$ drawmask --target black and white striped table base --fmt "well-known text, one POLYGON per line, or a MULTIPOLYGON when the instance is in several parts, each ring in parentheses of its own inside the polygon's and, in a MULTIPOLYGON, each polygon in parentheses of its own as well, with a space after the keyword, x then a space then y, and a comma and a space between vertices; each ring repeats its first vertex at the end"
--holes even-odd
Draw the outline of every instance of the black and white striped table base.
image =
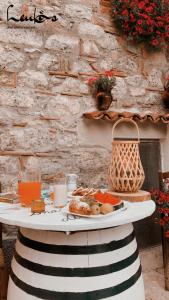
POLYGON ((132 224, 126 224, 115 228, 73 233, 69 236, 61 232, 43 231, 27 229, 20 229, 16 243, 16 247, 12 263, 12 267, 8 290, 8 300, 33 300, 37 299, 60 300, 95 300, 99 299, 126 300, 145 300, 144 289, 138 252, 132 224))

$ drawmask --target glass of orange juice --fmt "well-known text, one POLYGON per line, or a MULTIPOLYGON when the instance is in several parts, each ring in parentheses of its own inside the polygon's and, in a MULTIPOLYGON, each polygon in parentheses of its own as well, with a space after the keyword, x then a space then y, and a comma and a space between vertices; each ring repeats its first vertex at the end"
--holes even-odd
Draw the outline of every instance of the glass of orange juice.
POLYGON ((37 159, 33 158, 30 165, 28 165, 27 169, 24 170, 21 175, 18 184, 18 192, 19 200, 22 206, 29 207, 31 206, 33 200, 35 200, 40 199, 41 195, 41 189, 40 174, 37 159))

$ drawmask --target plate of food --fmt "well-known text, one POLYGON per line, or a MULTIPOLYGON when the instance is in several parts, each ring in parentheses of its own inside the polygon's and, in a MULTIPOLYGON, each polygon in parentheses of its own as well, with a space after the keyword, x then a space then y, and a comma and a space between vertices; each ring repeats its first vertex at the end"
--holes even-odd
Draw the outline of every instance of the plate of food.
POLYGON ((70 197, 82 197, 87 195, 91 195, 91 196, 95 194, 101 190, 99 189, 91 188, 87 188, 80 186, 82 187, 79 187, 70 193, 69 194, 70 197))
POLYGON ((74 199, 74 198, 71 200, 66 208, 66 212, 67 214, 71 214, 77 216, 89 218, 100 218, 117 214, 118 212, 126 209, 126 205, 125 205, 124 201, 123 201, 112 196, 110 193, 106 192, 104 193, 100 191, 97 191, 99 192, 92 194, 94 195, 88 194, 78 199, 74 199))

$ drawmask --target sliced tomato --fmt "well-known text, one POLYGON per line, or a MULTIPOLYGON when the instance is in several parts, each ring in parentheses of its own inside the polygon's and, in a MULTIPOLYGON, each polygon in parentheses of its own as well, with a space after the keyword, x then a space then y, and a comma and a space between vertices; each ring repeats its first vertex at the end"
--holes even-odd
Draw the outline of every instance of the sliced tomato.
POLYGON ((104 200, 103 197, 104 194, 101 192, 99 192, 94 195, 94 196, 96 200, 96 201, 101 202, 104 200))
POLYGON ((109 193, 105 193, 104 195, 104 199, 105 203, 109 203, 113 205, 117 205, 121 203, 121 200, 117 198, 116 198, 109 193))
POLYGON ((100 202, 101 203, 109 203, 113 205, 117 205, 121 203, 121 200, 117 198, 116 198, 109 193, 108 192, 106 193, 99 192, 95 194, 95 197, 96 201, 100 202))

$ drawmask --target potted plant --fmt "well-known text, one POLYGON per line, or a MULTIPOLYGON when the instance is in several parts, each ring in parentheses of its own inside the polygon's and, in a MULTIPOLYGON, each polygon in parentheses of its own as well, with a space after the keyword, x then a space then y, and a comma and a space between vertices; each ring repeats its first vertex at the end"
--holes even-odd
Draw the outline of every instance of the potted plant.
POLYGON ((155 201, 157 208, 156 224, 158 222, 162 229, 162 241, 163 255, 164 269, 165 283, 165 287, 169 292, 169 276, 168 278, 169 270, 169 179, 165 179, 163 182, 162 186, 162 190, 156 189, 152 190, 151 193, 152 199, 155 201))
POLYGON ((118 1, 114 0, 111 0, 113 20, 118 30, 127 37, 129 41, 132 41, 137 44, 144 44, 150 50, 158 50, 162 48, 167 41, 168 35, 169 16, 168 11, 168 0, 132 0, 134 1, 126 0, 122 0, 118 1))
POLYGON ((97 77, 93 77, 88 80, 88 83, 90 87, 93 97, 95 97, 96 101, 97 108, 100 110, 106 110, 109 108, 112 101, 113 100, 111 92, 112 88, 115 86, 116 82, 116 80, 111 71, 106 71, 104 74, 100 75, 97 77))
POLYGON ((163 92, 162 98, 163 104, 166 109, 169 109, 169 77, 167 77, 166 80, 166 82, 164 86, 164 94, 163 92))
POLYGON ((157 208, 157 213, 156 222, 160 224, 159 225, 163 227, 165 237, 168 238, 169 238, 169 187, 169 180, 167 180, 165 189, 162 191, 158 189, 155 189, 151 191, 151 195, 153 200, 155 201, 157 208))

